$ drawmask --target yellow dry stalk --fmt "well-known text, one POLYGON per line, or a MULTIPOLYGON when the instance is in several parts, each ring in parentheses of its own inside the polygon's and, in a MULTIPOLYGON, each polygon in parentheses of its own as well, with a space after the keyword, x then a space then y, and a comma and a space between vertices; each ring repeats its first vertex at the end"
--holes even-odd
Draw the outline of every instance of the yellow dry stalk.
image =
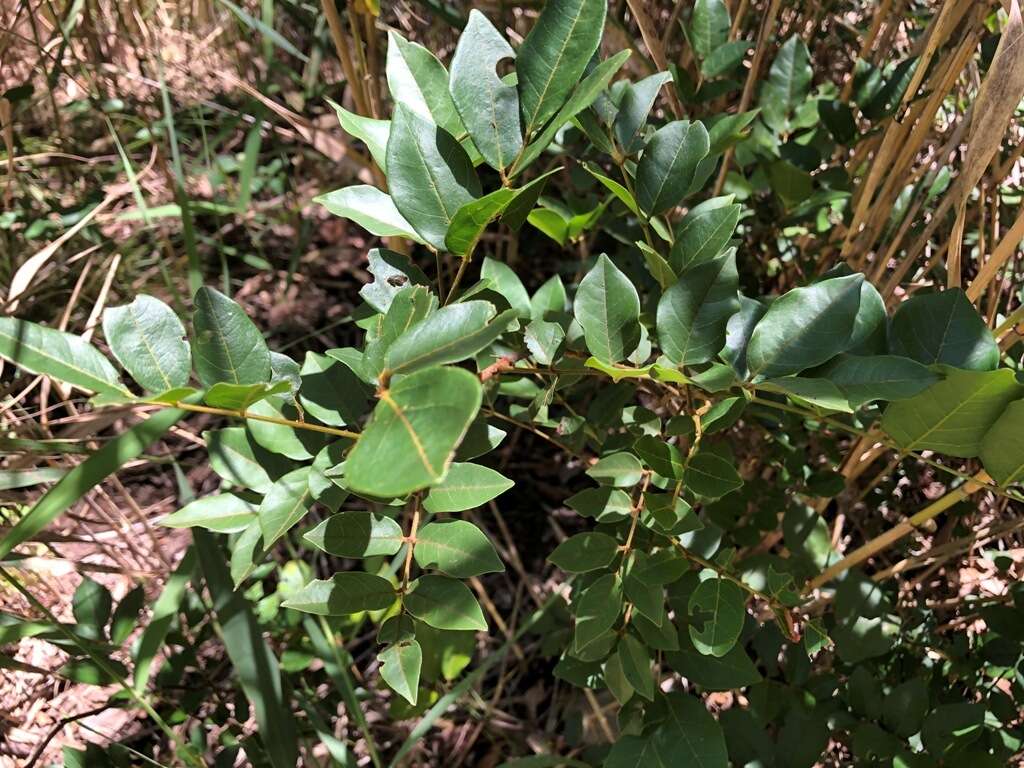
POLYGON ((967 203, 973 190, 998 151, 1014 112, 1024 95, 1024 25, 1017 0, 1012 0, 1008 18, 988 72, 974 106, 974 117, 969 135, 966 155, 958 186, 957 218, 951 239, 947 263, 949 287, 958 287, 961 282, 961 250, 967 203))

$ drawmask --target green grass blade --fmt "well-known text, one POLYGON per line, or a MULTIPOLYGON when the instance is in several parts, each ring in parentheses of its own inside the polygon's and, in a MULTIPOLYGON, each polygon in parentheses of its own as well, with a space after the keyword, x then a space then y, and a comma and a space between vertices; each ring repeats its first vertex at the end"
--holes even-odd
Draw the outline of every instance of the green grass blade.
POLYGON ((245 695, 253 706, 261 740, 274 768, 294 768, 297 758, 297 727, 293 714, 284 699, 282 675, 276 657, 263 638, 261 630, 245 598, 234 590, 226 563, 226 558, 212 534, 202 529, 195 529, 193 533, 202 571, 213 602, 214 611, 219 622, 225 649, 235 669, 245 695))
POLYGON ((157 413, 118 436, 83 462, 72 469, 33 506, 0 541, 0 559, 4 558, 18 546, 40 532, 92 488, 119 469, 124 464, 142 454, 145 449, 185 415, 180 409, 168 409, 157 413))
POLYGON ((133 689, 141 694, 145 691, 154 658, 165 640, 195 570, 196 558, 195 551, 191 547, 185 554, 177 568, 168 579, 160 596, 154 605, 150 621, 140 638, 137 650, 134 655, 135 666, 133 681, 133 689))

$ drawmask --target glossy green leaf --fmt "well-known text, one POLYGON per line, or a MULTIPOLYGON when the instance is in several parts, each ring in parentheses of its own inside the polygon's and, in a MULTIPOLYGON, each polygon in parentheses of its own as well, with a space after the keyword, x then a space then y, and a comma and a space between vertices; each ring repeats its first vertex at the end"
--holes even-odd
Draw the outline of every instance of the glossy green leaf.
POLYGON ((378 167, 386 173, 386 148, 390 131, 390 121, 370 118, 350 112, 329 98, 327 98, 328 103, 333 107, 338 117, 340 125, 344 130, 364 143, 378 167))
POLYGON ((598 47, 603 33, 607 4, 602 0, 548 0, 539 17, 520 47, 517 63, 518 86, 524 126, 524 133, 528 138, 561 108, 582 77, 588 63, 598 47))
POLYGON ((335 426, 354 425, 368 411, 371 389, 361 381, 349 366, 333 358, 307 351, 300 373, 301 387, 299 399, 304 410, 322 423, 335 426))
POLYGON ((487 630, 487 624, 480 607, 470 590, 461 581, 445 576, 428 574, 420 577, 410 585, 410 590, 405 597, 405 606, 409 613, 429 626, 443 630, 487 630))
POLYGON ((638 458, 632 454, 624 451, 604 456, 591 466, 585 473, 600 483, 617 487, 630 487, 640 482, 643 472, 643 468, 638 458))
POLYGON ((583 330, 588 350, 597 358, 607 363, 616 363, 628 356, 636 347, 640 340, 640 327, 639 323, 640 305, 639 296, 631 280, 603 253, 581 282, 574 301, 574 314, 583 330))
POLYGON ((838 386, 828 379, 790 376, 764 380, 757 387, 766 391, 785 394, 798 399, 822 409, 852 413, 853 409, 848 398, 838 386))
POLYGON ((346 511, 331 516, 306 533, 303 537, 305 541, 323 551, 339 557, 358 558, 396 554, 401 548, 403 541, 403 533, 398 523, 392 518, 366 511, 346 511))
POLYGON ((204 395, 204 401, 209 406, 237 411, 243 411, 266 397, 277 394, 290 393, 291 389, 290 382, 282 381, 275 384, 231 384, 224 382, 219 382, 208 389, 204 395))
POLYGON ((940 377, 923 365, 909 358, 889 355, 866 356, 844 355, 840 356, 820 374, 837 386, 855 408, 875 400, 894 401, 913 397, 938 381, 940 377))
POLYGON ((449 513, 467 510, 483 505, 513 487, 514 482, 489 467, 470 463, 453 463, 442 481, 432 487, 424 500, 424 509, 432 513, 449 513))
POLYGON ((411 705, 416 706, 423 658, 421 646, 416 639, 391 644, 376 656, 381 665, 379 672, 382 679, 411 705))
MULTIPOLYGON (((386 75, 389 88, 395 104, 402 105, 423 120, 435 124, 454 137, 460 137, 466 132, 449 89, 449 75, 435 55, 418 43, 411 42, 393 30, 389 30, 386 63, 386 75)), ((389 181, 394 170, 389 155, 387 162, 389 181)), ((393 120, 391 130, 393 135, 396 126, 393 120)))
POLYGON ((982 371, 959 370, 943 366, 940 370, 945 378, 914 397, 891 404, 886 410, 881 423, 883 428, 903 450, 932 450, 962 458, 978 456, 985 435, 1001 416, 1011 402, 1024 396, 1024 387, 1017 382, 1012 370, 982 371))
MULTIPOLYGON (((257 445, 271 453, 299 461, 311 459, 325 446, 329 438, 324 433, 251 418, 245 421, 249 434, 257 445)), ((302 420, 299 411, 278 395, 268 397, 254 404, 247 410, 248 414, 273 419, 302 420)))
POLYGON ((103 314, 104 334, 115 358, 143 388, 151 392, 162 392, 187 385, 191 374, 191 353, 184 326, 171 308, 156 298, 143 294, 137 296, 129 305, 107 308, 103 314))
POLYGON ((193 326, 195 335, 193 351, 197 376, 206 387, 220 382, 235 384, 255 384, 267 382, 270 377, 270 354, 261 332, 239 305, 215 289, 203 287, 195 294, 194 303, 193 326))
MULTIPOLYGON (((571 95, 547 126, 523 151, 510 170, 509 175, 513 177, 520 173, 540 156, 554 138, 559 129, 594 102, 629 57, 631 52, 625 49, 598 64, 574 89, 571 95)), ((589 3, 594 0, 582 0, 589 3)))
POLYGON ((520 104, 516 86, 505 81, 498 75, 497 66, 503 60, 515 58, 515 51, 482 13, 472 8, 469 15, 469 20, 460 37, 451 64, 450 91, 455 104, 474 143, 488 164, 498 170, 504 170, 515 158, 523 147, 520 125, 520 104))
POLYGON ((695 52, 700 60, 705 60, 717 49, 727 43, 731 22, 728 8, 722 0, 696 0, 693 7, 690 24, 690 41, 695 52))
POLYGON ((722 252, 732 238, 743 207, 732 202, 733 196, 710 198, 689 210, 676 227, 675 240, 668 258, 668 262, 677 274, 687 269, 712 260, 722 252))
POLYGON ((118 604, 112 615, 109 634, 111 643, 118 646, 124 643, 139 624, 140 612, 146 604, 146 595, 143 586, 137 586, 125 595, 118 604))
POLYGON ((634 450, 647 466, 663 477, 673 479, 682 479, 685 467, 685 461, 680 451, 676 446, 666 442, 659 437, 651 435, 644 435, 634 443, 634 450))
POLYGON ((504 568, 491 542, 479 528, 470 522, 461 520, 446 520, 429 523, 418 531, 413 557, 421 568, 439 570, 451 576, 462 579, 469 578, 487 573, 502 572, 504 568))
POLYGON ((746 351, 747 365, 751 376, 775 377, 795 373, 825 362, 846 348, 850 341, 860 303, 862 275, 856 274, 825 280, 807 287, 793 289, 774 301, 754 328, 746 351))
POLYGON ((387 580, 374 574, 357 571, 336 572, 330 579, 312 581, 303 587, 291 593, 281 605, 303 612, 326 616, 334 616, 388 609, 396 599, 395 587, 387 580))
POLYGON ((92 639, 104 639, 106 635, 106 626, 110 618, 113 606, 112 596, 106 588, 88 577, 83 577, 81 582, 75 590, 72 597, 72 609, 74 618, 77 625, 76 631, 83 636, 92 639))
POLYGON ((131 393, 122 384, 114 367, 97 349, 78 336, 12 317, 0 317, 0 357, 31 373, 44 375, 90 392, 131 397, 131 393))
POLYGON ((223 429, 206 431, 203 435, 211 467, 224 481, 265 494, 273 483, 266 467, 274 463, 272 457, 261 452, 257 455, 258 448, 250 441, 245 429, 241 427, 232 427, 223 429))
POLYGON ((722 657, 735 646, 742 629, 746 614, 746 592, 734 582, 724 578, 712 577, 701 582, 690 596, 688 608, 692 618, 689 628, 690 637, 696 649, 702 654, 722 657))
POLYGON ((250 523, 256 519, 256 507, 247 501, 233 494, 227 493, 200 498, 186 505, 177 511, 167 516, 161 521, 161 525, 173 528, 184 528, 199 527, 222 533, 241 531, 250 523))
POLYGON ((358 294, 376 311, 386 313, 390 307, 392 301, 397 294, 410 285, 426 285, 428 281, 425 275, 406 255, 385 249, 375 248, 368 251, 368 270, 374 277, 373 281, 362 286, 358 294))
POLYGON ((310 468, 306 466, 292 471, 277 480, 264 497, 258 510, 258 515, 263 536, 263 548, 268 549, 283 535, 306 515, 314 503, 309 487, 310 468))
POLYGON ((1024 400, 1018 400, 1010 403, 1002 414, 984 435, 980 445, 980 455, 985 469, 999 485, 1006 486, 1020 482, 1024 477, 1024 400))
POLYGON ((913 359, 926 365, 939 363, 959 368, 978 370, 994 370, 999 362, 999 350, 992 333, 961 289, 953 289, 930 294, 919 294, 900 304, 893 317, 889 337, 890 351, 913 359))
POLYGON ((459 209, 480 195, 480 184, 470 158, 450 133, 417 115, 408 107, 400 103, 396 107, 387 149, 389 190, 395 206, 426 242, 440 250, 445 249, 445 238, 453 218, 459 209))
POLYGON ((597 169, 588 164, 581 164, 584 169, 589 173, 611 192, 635 215, 641 215, 639 208, 633 195, 625 186, 605 175, 597 169))
POLYGON ((524 341, 533 359, 541 365, 551 365, 558 356, 565 334, 563 329, 558 323, 535 319, 528 324, 524 333, 524 341))
POLYGON ((560 543, 548 557, 548 561, 567 573, 583 573, 604 568, 610 564, 618 552, 618 541, 606 534, 592 531, 577 534, 560 543))
POLYGON ((511 307, 519 318, 528 318, 531 314, 531 309, 529 296, 519 276, 508 264, 486 256, 481 267, 481 277, 490 281, 493 289, 507 299, 511 307))
POLYGON ((702 688, 712 691, 721 691, 740 688, 758 683, 763 679, 757 668, 741 645, 734 645, 731 650, 719 657, 709 656, 698 652, 688 637, 680 636, 680 650, 666 654, 666 660, 675 671, 702 688))
POLYGON ((419 242, 425 242, 416 232, 413 226, 400 212, 391 196, 375 187, 368 185, 351 185, 315 197, 313 202, 320 204, 335 216, 352 220, 372 234, 381 237, 403 237, 419 242))
POLYGON ((574 650, 579 653, 613 627, 622 609, 622 583, 616 574, 609 573, 602 576, 580 593, 575 609, 574 650))
POLYGON ((785 42, 776 55, 766 79, 761 86, 759 100, 766 123, 777 133, 788 133, 790 129, 790 118, 793 111, 804 102, 812 79, 809 52, 805 42, 794 34, 785 42))
POLYGON ((726 495, 740 488, 743 483, 732 463, 716 454, 705 451, 700 451, 688 461, 684 476, 684 484, 689 490, 698 495, 707 498, 718 498, 726 495))
POLYGON ((618 144, 626 154, 633 154, 643 148, 643 132, 648 116, 663 85, 672 81, 671 72, 659 72, 633 83, 628 83, 624 88, 619 101, 619 108, 613 124, 614 133, 618 144))
POLYGON ((694 364, 710 361, 725 346, 727 321, 741 308, 738 297, 738 274, 736 269, 735 248, 710 261, 698 264, 682 273, 678 281, 663 294, 657 309, 657 325, 659 341, 666 356, 676 364, 694 364))
POLYGON ((397 497, 434 484, 444 478, 455 450, 468 429, 480 406, 482 395, 479 380, 467 370, 449 368, 431 368, 402 377, 391 388, 380 393, 380 400, 346 463, 347 484, 355 492, 380 497, 397 497))
POLYGON ((672 121, 656 131, 649 141, 638 164, 636 176, 637 201, 642 210, 652 214, 660 214, 677 205, 690 190, 698 164, 710 151, 710 138, 704 125, 698 121, 684 121, 672 121))
POLYGON ((387 368, 392 374, 409 373, 432 366, 458 362, 474 355, 495 340, 495 329, 490 327, 496 311, 492 303, 477 300, 443 306, 425 319, 411 327, 395 340, 388 350, 386 361, 387 368))

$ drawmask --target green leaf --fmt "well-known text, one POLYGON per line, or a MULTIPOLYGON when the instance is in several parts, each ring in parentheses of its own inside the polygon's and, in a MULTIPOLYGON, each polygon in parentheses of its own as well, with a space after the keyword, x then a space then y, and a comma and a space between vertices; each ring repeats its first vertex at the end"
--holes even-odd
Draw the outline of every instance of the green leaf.
POLYGON ((367 255, 369 263, 367 269, 374 277, 374 281, 366 284, 360 289, 359 294, 372 308, 381 313, 387 313, 395 296, 410 285, 426 285, 428 280, 421 270, 406 255, 385 249, 376 248, 370 250, 367 255))
POLYGON ((647 465, 657 474, 665 478, 674 479, 682 479, 685 468, 685 462, 678 448, 653 435, 644 435, 638 439, 634 445, 634 450, 647 465))
POLYGON ((365 143, 376 165, 386 174, 386 148, 390 131, 390 121, 370 118, 350 112, 329 98, 325 98, 334 109, 342 128, 350 134, 365 143))
POLYGON ((689 597, 688 611, 701 627, 692 622, 689 626, 689 635, 696 649, 702 654, 720 657, 729 652, 737 643, 746 615, 746 592, 732 581, 723 578, 713 577, 701 582, 689 597))
POLYGON ((733 203, 733 197, 729 195, 710 199, 699 204, 689 210, 676 227, 675 238, 668 260, 670 265, 677 274, 687 269, 712 260, 722 252, 733 235, 743 207, 733 203))
POLYGON ((268 550, 283 535, 306 515, 314 503, 309 487, 310 467, 306 466, 292 471, 277 480, 264 497, 258 511, 258 515, 263 536, 263 549, 268 550))
POLYGON ((548 557, 548 561, 567 573, 583 573, 604 568, 611 563, 618 551, 618 543, 612 536, 598 532, 584 532, 573 536, 560 543, 548 557))
POLYGON ((668 694, 665 698, 667 705, 667 718, 654 732, 653 739, 657 753, 670 764, 693 766, 703 768, 728 768, 729 762, 725 739, 721 726, 707 710, 702 700, 691 695, 677 691, 668 694))
POLYGON ((673 121, 656 131, 649 141, 638 164, 636 176, 637 201, 641 209, 651 214, 660 214, 674 207, 686 196, 692 184, 698 164, 710 151, 710 138, 704 125, 698 121, 673 121))
POLYGON ((471 357, 494 341, 496 337, 491 322, 495 316, 495 308, 490 302, 477 300, 453 304, 442 307, 422 321, 412 326, 394 341, 388 350, 386 361, 387 369, 393 374, 409 373, 428 367, 458 362, 471 357))
POLYGON ((0 539, 0 560, 4 559, 17 547, 39 533, 86 493, 116 471, 126 463, 140 456, 147 447, 165 433, 185 415, 183 410, 170 408, 155 413, 144 421, 135 425, 105 443, 102 448, 71 469, 10 528, 0 539))
POLYGON ((481 270, 481 278, 490 280, 493 289, 507 299, 511 307, 519 318, 530 318, 531 310, 529 296, 520 278, 512 268, 505 263, 485 256, 481 270))
POLYGON ((532 358, 541 365, 551 365, 557 357, 562 344, 565 338, 565 332, 558 323, 535 319, 530 322, 525 329, 524 340, 532 358))
POLYGON ((420 567, 437 569, 451 576, 463 579, 488 573, 503 572, 504 568, 491 542, 479 528, 470 522, 461 520, 447 520, 429 523, 418 532, 413 556, 420 567))
POLYGON ((107 308, 103 314, 104 334, 115 358, 143 388, 151 392, 160 392, 186 386, 190 378, 192 365, 190 348, 183 325, 171 308, 156 298, 143 294, 136 297, 130 305, 107 308))
POLYGON ((697 651, 688 637, 680 636, 680 650, 665 654, 668 664, 678 673, 702 688, 712 691, 721 691, 740 688, 756 684, 762 680, 761 674, 740 645, 734 645, 731 650, 719 657, 705 655, 697 651))
POLYGON ((724 254, 710 261, 698 264, 681 274, 678 281, 664 293, 657 306, 657 324, 658 336, 665 355, 678 365, 708 362, 725 346, 727 321, 741 308, 738 297, 738 274, 736 268, 735 249, 731 249, 724 254))
POLYGON ((614 132, 619 145, 626 154, 633 154, 642 149, 644 145, 642 132, 646 124, 649 113, 663 85, 672 80, 672 74, 668 72, 658 72, 635 83, 627 83, 620 97, 619 106, 613 125, 614 132))
POLYGON ((985 469, 1000 486, 1006 486, 1024 480, 1024 400, 1018 400, 1010 403, 1002 414, 984 435, 980 447, 980 455, 985 469))
POLYGON ((755 46, 748 40, 734 40, 719 46, 710 52, 701 65, 701 73, 704 79, 712 79, 730 72, 739 66, 748 52, 755 46))
POLYGON ((574 315, 583 330, 588 350, 596 357, 605 363, 616 363, 626 358, 636 347, 640 340, 640 327, 639 323, 640 305, 639 296, 631 281, 605 254, 601 254, 595 265, 581 281, 574 302, 574 315))
POLYGON ((759 101, 765 121, 771 129, 777 133, 788 133, 790 129, 790 114, 805 101, 812 78, 809 52, 805 43, 796 35, 792 35, 780 49, 773 62, 767 78, 761 87, 759 101))
POLYGON ((388 609, 396 599, 395 589, 389 581, 377 575, 358 571, 337 572, 328 580, 314 580, 289 595, 282 605, 302 612, 328 616, 346 615, 366 611, 374 611, 388 609))
POLYGON ((688 461, 684 476, 685 486, 694 493, 705 498, 720 498, 740 488, 744 483, 731 463, 715 453, 700 451, 688 461))
POLYGON ((641 215, 639 208, 634 197, 625 186, 605 175, 597 169, 586 163, 581 163, 582 167, 610 191, 633 213, 638 216, 641 215))
POLYGON ((87 577, 83 577, 81 582, 74 592, 72 600, 73 615, 76 623, 76 632, 86 638, 99 640, 106 638, 106 627, 111 615, 113 604, 110 592, 103 586, 87 577))
POLYGON ((381 237, 403 237, 422 243, 426 242, 416 232, 413 226, 400 212, 391 196, 371 185, 351 185, 315 197, 313 201, 327 209, 333 215, 352 220, 372 234, 381 237))
POLYGON ((519 116, 520 106, 516 86, 507 83, 497 74, 497 66, 502 60, 515 59, 515 51, 482 13, 472 8, 467 25, 460 36, 451 64, 450 91, 455 104, 476 146, 489 165, 500 171, 514 160, 523 146, 519 116))
POLYGON ((273 457, 263 454, 257 455, 257 447, 251 443, 244 428, 240 427, 234 427, 203 432, 211 468, 225 481, 244 488, 248 488, 262 494, 267 492, 274 483, 265 467, 274 463, 273 457))
POLYGON ((774 301, 754 328, 747 349, 747 365, 751 376, 777 377, 795 373, 825 362, 846 348, 850 341, 861 298, 862 275, 856 274, 825 280, 807 287, 793 289, 774 301))
POLYGON ((197 291, 194 300, 193 326, 195 335, 193 352, 197 376, 204 386, 211 386, 219 382, 238 384, 255 384, 267 382, 270 377, 270 354, 262 334, 242 308, 229 298, 215 289, 203 287, 197 291))
POLYGON ((650 656, 643 644, 632 635, 627 633, 620 640, 618 646, 618 652, 625 678, 637 693, 649 701, 654 701, 654 680, 651 668, 651 661, 650 656))
POLYGON ((432 487, 424 500, 424 510, 433 513, 447 513, 463 511, 483 505, 513 487, 514 482, 491 468, 471 463, 453 463, 442 481, 432 487))
POLYGON ((404 604, 409 613, 429 626, 443 630, 487 630, 487 624, 480 607, 470 590, 461 581, 445 576, 428 574, 421 576, 410 585, 410 591, 406 594, 404 604))
POLYGON ((204 400, 207 405, 237 411, 243 411, 263 399, 276 394, 291 393, 291 384, 287 381, 281 381, 274 384, 232 384, 221 382, 215 384, 204 393, 204 400))
POLYGON ((586 474, 602 484, 618 487, 630 487, 640 482, 643 472, 643 468, 638 458, 632 454, 624 451, 614 453, 603 457, 586 470, 586 474))
POLYGON ((939 363, 959 368, 978 370, 993 370, 998 366, 1000 353, 992 333, 961 289, 953 289, 931 294, 916 295, 899 305, 893 317, 889 336, 890 350, 894 354, 906 356, 926 365, 939 363))
POLYGON ((520 47, 517 63, 518 86, 523 117, 525 135, 529 137, 562 107, 582 76, 588 63, 598 48, 603 33, 607 4, 604 0, 548 0, 535 24, 520 47))
POLYGON ((637 241, 636 245, 642 253, 649 272, 663 290, 667 290, 677 282, 678 276, 676 272, 662 256, 643 241, 637 241))
POLYGON ((163 519, 161 525, 172 528, 184 528, 199 527, 222 533, 229 533, 243 530, 247 525, 256 519, 256 508, 249 502, 233 494, 227 493, 200 498, 188 504, 163 519))
POLYGON ((400 102, 396 107, 387 149, 389 190, 395 206, 423 239, 438 250, 445 249, 445 238, 453 218, 459 208, 480 196, 480 183, 469 156, 448 131, 418 116, 400 102))
POLYGON ((439 301, 427 286, 413 285, 405 288, 394 297, 385 315, 372 318, 367 329, 365 349, 361 363, 355 367, 361 367, 364 376, 375 382, 384 369, 387 351, 397 338, 436 311, 439 301))
POLYGON ((561 212, 547 208, 540 207, 533 210, 528 214, 527 221, 561 246, 565 246, 569 236, 568 228, 569 222, 561 212))
MULTIPOLYGON (((575 88, 569 98, 536 139, 526 147, 509 172, 510 177, 516 176, 537 159, 554 138, 559 129, 594 102, 612 78, 630 56, 630 50, 624 50, 598 64, 575 88)), ((593 0, 581 0, 586 3, 593 0)))
POLYGON ((622 583, 616 574, 609 573, 602 576, 580 593, 575 608, 574 648, 577 653, 587 647, 612 628, 618 618, 622 608, 622 583))
MULTIPOLYGON (((411 42, 393 30, 389 30, 386 63, 386 76, 391 94, 396 105, 402 105, 424 121, 435 124, 453 137, 462 137, 466 132, 449 89, 449 76, 443 65, 431 52, 421 45, 411 42)), ((389 154, 387 161, 389 181, 394 170, 389 154)), ((393 120, 391 130, 394 136, 395 124, 393 120)))
POLYGON ((854 408, 876 400, 893 401, 906 399, 915 396, 939 380, 939 376, 920 363, 908 358, 888 355, 858 356, 845 354, 840 356, 820 374, 837 386, 854 408))
POLYGON ((338 426, 355 424, 367 411, 371 389, 361 381, 349 366, 333 358, 307 351, 300 373, 301 387, 299 397, 303 409, 324 424, 338 426))
POLYGON ((209 533, 199 530, 194 533, 202 570, 213 604, 214 612, 220 628, 224 646, 245 696, 251 703, 259 735, 274 768, 288 768, 296 763, 297 727, 283 689, 282 674, 278 661, 267 642, 246 598, 232 588, 224 554, 209 533))
POLYGON ((122 598, 113 613, 110 626, 110 642, 118 647, 124 643, 139 624, 139 615, 146 602, 145 590, 141 585, 133 589, 122 598))
POLYGON ((401 496, 436 483, 444 478, 455 449, 461 441, 480 406, 482 395, 479 379, 467 370, 449 368, 432 368, 404 376, 388 390, 384 390, 370 420, 346 461, 346 483, 355 492, 385 498, 401 496))
POLYGON ((698 58, 703 61, 727 42, 731 24, 729 11, 723 0, 696 0, 692 12, 690 24, 690 41, 698 58))
POLYGON ((804 401, 814 406, 829 410, 852 413, 853 409, 847 397, 836 385, 827 379, 798 377, 791 376, 765 380, 758 385, 759 389, 772 392, 782 393, 804 401))
POLYGON ((122 384, 114 367, 96 348, 76 335, 48 328, 20 319, 0 316, 0 357, 31 373, 44 375, 87 391, 123 397, 133 396, 122 384))
POLYGON ((1024 386, 1018 384, 1012 370, 982 371, 959 370, 943 366, 940 370, 946 377, 915 397, 890 404, 881 421, 882 427, 903 450, 932 450, 962 458, 978 456, 985 435, 1002 415, 1010 403, 1024 395, 1024 386))
MULTIPOLYGON (((250 436, 261 447, 267 451, 299 461, 313 459, 329 440, 325 434, 281 424, 254 419, 248 419, 246 423, 250 436)), ((280 396, 271 396, 258 402, 247 410, 247 414, 277 419, 300 420, 300 415, 297 409, 288 403, 280 396)))
POLYGON ((303 538, 306 542, 331 555, 349 558, 360 558, 396 554, 401 548, 403 541, 402 529, 397 522, 391 518, 366 511, 346 511, 331 516, 306 533, 303 538))
POLYGON ((414 706, 416 705, 423 658, 422 650, 419 643, 415 639, 390 645, 377 655, 377 659, 381 664, 379 671, 381 678, 397 693, 414 706))
POLYGON ((747 367, 747 350, 752 332, 768 309, 757 300, 751 299, 741 294, 739 298, 740 302, 740 311, 731 318, 727 324, 726 344, 720 355, 732 367, 736 374, 745 378, 748 374, 747 367))
POLYGON ((486 228, 509 204, 515 196, 515 190, 500 188, 475 200, 471 200, 460 207, 453 216, 446 235, 445 244, 447 249, 454 254, 468 257, 473 251, 486 228))

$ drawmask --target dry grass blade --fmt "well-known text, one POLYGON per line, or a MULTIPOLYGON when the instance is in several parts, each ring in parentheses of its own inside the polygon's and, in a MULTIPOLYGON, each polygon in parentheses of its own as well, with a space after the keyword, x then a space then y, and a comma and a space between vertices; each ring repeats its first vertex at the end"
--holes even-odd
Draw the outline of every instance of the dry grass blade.
POLYGON ((951 240, 947 262, 949 287, 959 286, 961 281, 961 250, 968 198, 998 150, 1014 112, 1024 95, 1024 59, 1020 50, 1024 34, 1024 25, 1017 0, 1012 0, 1007 23, 1003 31, 987 76, 982 84, 974 109, 974 118, 969 136, 966 157, 958 184, 959 198, 956 223, 951 240))

